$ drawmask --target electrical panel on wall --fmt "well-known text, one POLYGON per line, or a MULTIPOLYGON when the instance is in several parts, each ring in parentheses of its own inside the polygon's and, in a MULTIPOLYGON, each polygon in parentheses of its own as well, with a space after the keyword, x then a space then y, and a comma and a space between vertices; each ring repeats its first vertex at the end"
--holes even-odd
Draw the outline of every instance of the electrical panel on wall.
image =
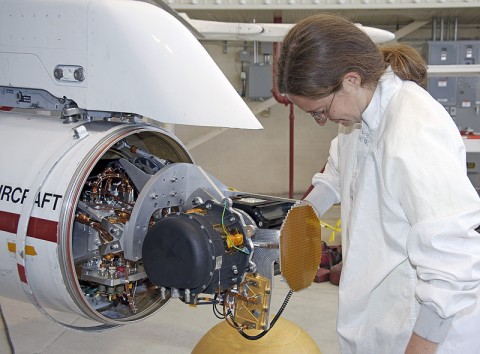
POLYGON ((272 91, 273 73, 271 64, 259 63, 254 63, 249 66, 248 77, 248 98, 252 100, 257 100, 261 101, 272 97, 272 91))
MULTIPOLYGON (((428 79, 428 92, 435 98, 445 107, 460 130, 468 132, 480 132, 480 79, 477 77, 449 76, 447 77, 433 77, 428 79)), ((471 65, 480 63, 480 41, 466 40, 460 41, 433 41, 429 42, 429 52, 428 63, 431 65, 471 65)))
MULTIPOLYGON (((467 169, 467 173, 469 178, 476 190, 480 192, 480 155, 479 144, 480 140, 476 139, 480 133, 480 78, 476 76, 446 76, 444 77, 432 77, 428 79, 428 91, 436 100, 442 104, 449 113, 457 126, 464 136, 464 142, 466 147, 467 169)), ((480 41, 463 40, 461 41, 435 41, 429 42, 429 53, 428 64, 433 65, 474 65, 480 63, 480 41)))
POLYGON ((271 60, 273 53, 273 43, 269 42, 253 42, 253 56, 247 50, 243 50, 240 54, 240 60, 242 63, 242 69, 241 78, 243 83, 242 96, 254 101, 262 101, 272 97, 273 79, 273 68, 271 60), (245 71, 244 64, 249 65, 245 71))

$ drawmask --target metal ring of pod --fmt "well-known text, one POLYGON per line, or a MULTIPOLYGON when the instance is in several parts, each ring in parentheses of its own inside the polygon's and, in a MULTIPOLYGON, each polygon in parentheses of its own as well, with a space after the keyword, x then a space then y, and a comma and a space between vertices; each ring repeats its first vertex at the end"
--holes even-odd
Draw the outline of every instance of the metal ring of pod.
POLYGON ((116 162, 121 158, 128 159, 145 169, 152 167, 145 158, 132 159, 124 143, 140 146, 151 154, 172 162, 192 162, 191 157, 176 137, 162 129, 144 124, 129 124, 99 121, 64 124, 58 119, 19 113, 0 113, 2 128, 0 132, 2 171, 0 179, 0 268, 2 272, 1 296, 32 302, 43 313, 55 321, 75 329, 97 330, 142 319, 152 314, 168 301, 149 281, 142 269, 142 265, 122 258, 121 231, 128 218, 129 207, 133 205, 138 192, 116 162), (72 316, 80 315, 92 321, 81 327, 70 326, 72 316), (71 315, 60 313, 54 310, 65 311, 71 315))

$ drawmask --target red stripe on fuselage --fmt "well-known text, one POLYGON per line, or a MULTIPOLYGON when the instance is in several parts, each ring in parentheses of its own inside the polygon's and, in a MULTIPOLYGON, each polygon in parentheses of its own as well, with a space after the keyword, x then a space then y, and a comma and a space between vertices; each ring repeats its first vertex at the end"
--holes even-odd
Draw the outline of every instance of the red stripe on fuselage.
POLYGON ((18 223, 20 216, 19 214, 10 213, 8 212, 0 211, 0 230, 2 230, 11 233, 17 233, 18 223))
MULTIPOLYGON (((27 231, 27 236, 51 242, 57 243, 57 234, 58 222, 34 217, 30 217, 28 226, 27 231)), ((19 219, 21 215, 4 211, 0 211, 0 230, 15 234, 17 233, 19 219)))
POLYGON ((39 218, 34 217, 30 217, 29 223, 27 231, 27 236, 52 242, 57 243, 57 232, 58 222, 39 218))
POLYGON ((23 265, 17 264, 17 268, 20 280, 25 283, 29 283, 28 282, 26 277, 25 268, 23 265))

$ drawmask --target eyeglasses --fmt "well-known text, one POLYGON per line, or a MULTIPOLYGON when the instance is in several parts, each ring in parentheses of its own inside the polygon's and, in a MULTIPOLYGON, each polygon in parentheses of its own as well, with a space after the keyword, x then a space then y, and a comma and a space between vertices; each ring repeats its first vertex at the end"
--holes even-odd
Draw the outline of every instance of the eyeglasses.
POLYGON ((336 92, 335 92, 329 105, 328 108, 324 109, 320 111, 315 111, 310 113, 310 114, 317 122, 324 123, 326 122, 328 118, 328 114, 332 105, 333 101, 335 97, 336 92))

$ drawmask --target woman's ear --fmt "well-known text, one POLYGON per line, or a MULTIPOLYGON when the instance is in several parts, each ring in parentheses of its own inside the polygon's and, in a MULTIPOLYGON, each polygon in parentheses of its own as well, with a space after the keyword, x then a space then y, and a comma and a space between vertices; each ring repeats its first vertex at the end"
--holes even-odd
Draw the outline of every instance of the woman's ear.
POLYGON ((349 72, 344 75, 342 83, 344 87, 345 88, 349 87, 353 88, 357 88, 361 87, 362 81, 361 76, 356 72, 349 72))

